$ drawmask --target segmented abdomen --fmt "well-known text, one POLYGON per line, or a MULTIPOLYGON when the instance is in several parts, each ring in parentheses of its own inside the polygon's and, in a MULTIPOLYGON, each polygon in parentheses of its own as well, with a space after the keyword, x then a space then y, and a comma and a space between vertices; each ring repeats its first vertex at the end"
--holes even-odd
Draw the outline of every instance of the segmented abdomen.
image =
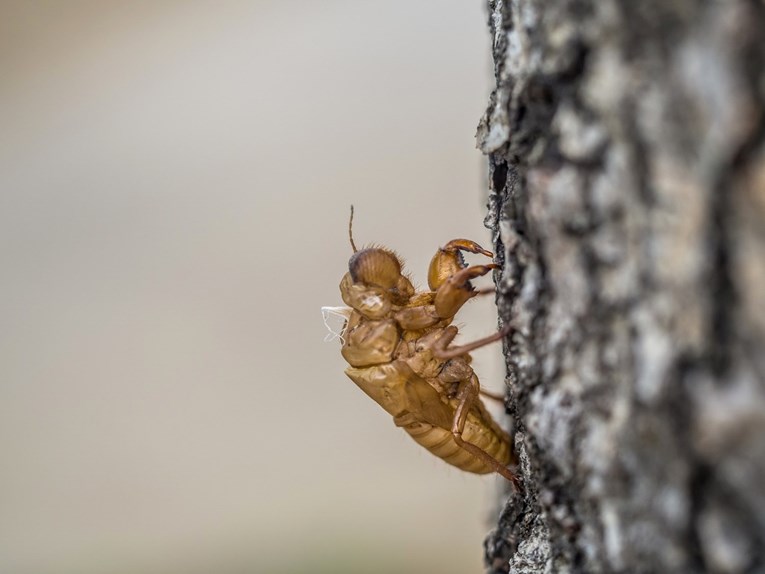
MULTIPOLYGON (((465 471, 480 474, 492 473, 495 469, 462 448, 455 442, 451 431, 422 422, 413 422, 403 427, 410 436, 419 444, 446 462, 465 471)), ((504 465, 508 465, 511 461, 510 438, 505 432, 498 428, 493 428, 485 423, 481 425, 476 423, 471 414, 466 423, 462 437, 465 442, 471 443, 480 448, 504 465)))
MULTIPOLYGON (((394 362, 363 368, 348 367, 345 372, 358 386, 393 417, 397 425, 402 427, 415 441, 446 462, 466 471, 481 474, 495 472, 493 468, 458 445, 455 441, 451 431, 457 406, 457 399, 446 401, 432 385, 414 373, 404 362, 394 362)), ((480 448, 503 465, 513 463, 508 434, 498 426, 479 400, 474 403, 469 412, 462 435, 463 440, 480 448)))

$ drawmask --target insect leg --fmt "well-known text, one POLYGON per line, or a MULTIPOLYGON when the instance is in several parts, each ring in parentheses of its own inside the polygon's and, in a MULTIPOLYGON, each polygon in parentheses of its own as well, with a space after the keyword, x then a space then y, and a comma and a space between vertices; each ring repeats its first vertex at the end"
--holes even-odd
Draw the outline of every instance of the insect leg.
POLYGON ((450 253, 455 253, 460 250, 467 251, 473 253, 485 255, 489 257, 493 257, 493 253, 483 248, 474 241, 465 239, 455 239, 448 242, 441 250, 450 253))
POLYGON ((456 335, 457 331, 456 327, 451 326, 447 328, 441 338, 435 344, 433 348, 433 353, 436 357, 446 360, 463 355, 471 351, 496 341, 501 340, 507 336, 513 328, 507 323, 501 330, 494 334, 460 346, 449 347, 449 345, 456 335))
POLYGON ((447 280, 437 289, 434 303, 436 311, 440 317, 444 318, 453 317, 466 302, 477 294, 470 283, 470 280, 482 276, 499 267, 498 265, 493 264, 471 266, 463 269, 449 276, 447 280))
POLYGON ((498 393, 495 393, 485 390, 482 387, 479 391, 480 395, 484 396, 493 400, 504 403, 505 396, 498 393))
POLYGON ((498 473, 508 480, 512 482, 517 491, 522 491, 520 479, 513 473, 493 457, 477 446, 465 441, 462 437, 469 410, 472 405, 477 399, 480 387, 477 377, 473 376, 468 381, 464 381, 461 385, 458 394, 459 403, 454 416, 452 427, 452 434, 455 441, 460 447, 466 450, 493 468, 498 473))

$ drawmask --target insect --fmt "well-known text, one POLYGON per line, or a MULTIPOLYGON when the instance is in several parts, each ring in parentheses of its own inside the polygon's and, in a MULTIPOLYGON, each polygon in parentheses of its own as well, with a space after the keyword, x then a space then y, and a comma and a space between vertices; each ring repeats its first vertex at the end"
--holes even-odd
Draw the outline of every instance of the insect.
POLYGON ((429 291, 416 292, 397 255, 384 247, 356 248, 352 231, 353 211, 351 207, 349 236, 353 253, 349 261, 349 270, 341 280, 340 291, 347 308, 323 308, 328 312, 341 315, 346 322, 339 336, 342 343, 341 354, 350 365, 345 371, 348 377, 393 417, 394 424, 404 429, 415 441, 446 462, 468 472, 483 474, 497 472, 520 489, 519 478, 506 467, 515 463, 509 435, 494 421, 479 398, 480 394, 502 400, 480 388, 479 380, 471 367, 470 351, 505 337, 509 331, 504 329, 495 334, 461 346, 450 345, 459 331, 451 323, 462 305, 478 294, 492 291, 478 291, 471 284, 471 280, 485 275, 499 266, 493 264, 465 266, 462 251, 493 257, 492 253, 471 240, 455 239, 439 249, 431 261, 428 274, 429 291))

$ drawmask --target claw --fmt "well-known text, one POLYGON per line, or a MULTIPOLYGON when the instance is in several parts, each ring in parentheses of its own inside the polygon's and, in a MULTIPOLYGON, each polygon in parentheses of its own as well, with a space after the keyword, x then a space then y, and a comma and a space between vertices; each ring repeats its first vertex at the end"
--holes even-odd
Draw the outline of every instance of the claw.
POLYGON ((449 276, 445 282, 438 288, 434 302, 436 312, 439 317, 446 318, 453 317, 461 307, 465 303, 471 298, 479 294, 470 284, 470 280, 485 275, 494 269, 500 268, 498 264, 478 265, 464 268, 449 276))
POLYGON ((456 239, 449 242, 437 252, 431 261, 428 274, 428 283, 431 290, 435 291, 449 279, 449 277, 457 273, 466 267, 461 253, 463 251, 484 255, 489 257, 493 257, 493 253, 483 248, 475 242, 467 239, 456 239))
POLYGON ((464 239, 456 239, 451 241, 444 246, 443 250, 449 252, 454 252, 461 250, 485 255, 489 257, 493 257, 493 253, 481 247, 480 245, 473 241, 464 239))

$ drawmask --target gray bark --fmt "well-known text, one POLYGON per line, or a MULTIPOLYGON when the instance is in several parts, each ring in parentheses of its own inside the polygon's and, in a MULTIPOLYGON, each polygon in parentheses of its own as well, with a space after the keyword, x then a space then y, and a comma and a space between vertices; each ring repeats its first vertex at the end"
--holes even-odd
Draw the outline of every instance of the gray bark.
POLYGON ((508 376, 507 406, 515 425, 515 444, 525 491, 503 500, 498 523, 485 545, 489 572, 765 572, 765 4, 760 0, 718 2, 695 0, 489 0, 496 86, 478 132, 478 146, 489 157, 490 195, 487 224, 495 233, 495 248, 502 268, 498 283, 500 317, 515 328, 505 347, 508 376))

